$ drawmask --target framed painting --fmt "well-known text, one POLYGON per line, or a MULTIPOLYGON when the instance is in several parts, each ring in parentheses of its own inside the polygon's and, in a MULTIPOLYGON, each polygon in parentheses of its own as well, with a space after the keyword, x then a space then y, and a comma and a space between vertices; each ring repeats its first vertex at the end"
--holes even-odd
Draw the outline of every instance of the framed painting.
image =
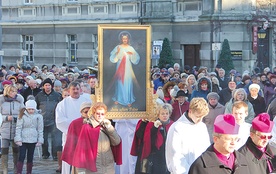
POLYGON ((99 25, 98 28, 99 53, 98 54, 99 82, 96 88, 96 101, 102 101, 107 105, 108 109, 107 117, 111 119, 124 118, 147 118, 154 114, 155 105, 152 85, 150 79, 150 65, 151 43, 151 27, 144 25, 99 25))

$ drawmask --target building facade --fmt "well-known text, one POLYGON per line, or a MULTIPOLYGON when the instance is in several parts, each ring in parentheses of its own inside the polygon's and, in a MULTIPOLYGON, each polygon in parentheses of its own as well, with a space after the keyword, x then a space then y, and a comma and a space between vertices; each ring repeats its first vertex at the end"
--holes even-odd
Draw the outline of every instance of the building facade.
MULTIPOLYGON (((153 0, 149 1, 135 0, 100 0, 96 1, 92 0, 3 0, 2 4, 1 19, 2 39, 0 53, 2 64, 7 65, 23 64, 38 65, 59 65, 63 63, 74 64, 80 67, 94 66, 97 62, 97 54, 98 43, 97 28, 98 24, 147 25, 152 25, 152 42, 162 40, 166 37, 170 40, 174 58, 183 68, 185 64, 210 67, 210 72, 215 66, 219 57, 220 45, 224 39, 228 39, 232 53, 235 67, 238 71, 251 70, 257 66, 261 68, 276 66, 275 59, 275 48, 276 44, 275 31, 276 0, 233 0, 229 1, 217 0, 153 0), (257 38, 259 30, 266 34, 264 38, 257 38)), ((152 59, 152 65, 157 64, 158 60, 152 59)))

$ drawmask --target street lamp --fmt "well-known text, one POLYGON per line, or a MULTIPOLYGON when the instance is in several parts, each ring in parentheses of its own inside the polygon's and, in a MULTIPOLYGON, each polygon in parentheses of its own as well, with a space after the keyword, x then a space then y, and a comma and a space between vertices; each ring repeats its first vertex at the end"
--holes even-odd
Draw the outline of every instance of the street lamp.
POLYGON ((266 36, 266 32, 262 27, 257 33, 259 41, 260 41, 259 48, 260 48, 260 52, 258 54, 258 65, 262 70, 263 68, 263 57, 264 59, 263 54, 263 50, 264 52, 263 47, 264 47, 263 40, 264 40, 266 36))
POLYGON ((259 39, 264 39, 266 36, 266 32, 262 27, 257 33, 259 39))

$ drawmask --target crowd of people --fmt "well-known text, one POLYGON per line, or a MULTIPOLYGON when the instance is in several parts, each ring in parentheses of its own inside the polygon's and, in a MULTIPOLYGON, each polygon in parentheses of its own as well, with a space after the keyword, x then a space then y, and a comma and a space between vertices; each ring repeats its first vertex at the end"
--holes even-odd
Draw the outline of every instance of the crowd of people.
POLYGON ((1 169, 4 174, 8 174, 8 161, 9 147, 12 146, 14 173, 22 173, 24 162, 27 155, 27 174, 32 173, 34 148, 42 145, 42 158, 47 159, 51 157, 57 161, 59 168, 55 171, 65 174, 77 173, 120 174, 204 174, 219 173, 248 174, 271 173, 276 172, 276 130, 274 126, 276 111, 276 67, 272 71, 267 67, 262 72, 256 67, 253 72, 245 71, 241 73, 234 70, 227 72, 218 64, 213 72, 209 72, 209 68, 185 65, 183 69, 176 63, 171 67, 165 68, 151 67, 151 79, 154 85, 154 92, 157 96, 157 112, 155 117, 144 118, 139 120, 131 119, 109 120, 105 118, 108 108, 103 102, 91 102, 91 94, 95 94, 95 87, 97 83, 97 75, 89 73, 88 69, 80 70, 73 66, 64 65, 60 67, 53 65, 50 69, 46 64, 40 68, 36 66, 27 66, 22 69, 12 66, 7 69, 3 66, 0 75, 0 112, 2 116, 1 122, 1 169), (48 143, 50 135, 52 142, 48 143))

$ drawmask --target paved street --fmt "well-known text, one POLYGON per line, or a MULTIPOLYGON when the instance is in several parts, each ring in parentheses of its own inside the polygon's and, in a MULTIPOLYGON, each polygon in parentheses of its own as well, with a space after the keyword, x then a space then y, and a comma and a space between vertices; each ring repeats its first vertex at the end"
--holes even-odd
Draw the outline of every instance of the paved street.
MULTIPOLYGON (((34 159, 33 174, 56 174, 55 170, 58 168, 58 164, 57 161, 53 161, 51 156, 50 155, 49 159, 40 159, 39 157, 38 148, 35 149, 34 159)), ((10 148, 9 159, 9 174, 13 174, 13 168, 12 155, 12 151, 10 148)), ((25 174, 26 172, 26 160, 25 158, 23 172, 25 174)), ((40 151, 40 155, 41 153, 41 147, 39 147, 40 151)), ((0 162, 1 164, 1 159, 0 162)))
MULTIPOLYGON (((58 161, 53 161, 52 156, 51 156, 47 159, 42 159, 42 146, 35 148, 33 164, 33 167, 32 174, 57 174, 56 171, 56 170, 58 167, 58 161)), ((9 174, 13 174, 14 164, 13 166, 12 149, 10 146, 9 153, 9 162, 8 166, 9 174)), ((23 174, 27 173, 26 172, 26 168, 27 154, 26 157, 24 161, 23 174)), ((49 148, 48 150, 51 154, 51 137, 50 134, 48 140, 49 144, 49 148)), ((1 164, 1 158, 0 161, 0 174, 2 169, 1 164)))

